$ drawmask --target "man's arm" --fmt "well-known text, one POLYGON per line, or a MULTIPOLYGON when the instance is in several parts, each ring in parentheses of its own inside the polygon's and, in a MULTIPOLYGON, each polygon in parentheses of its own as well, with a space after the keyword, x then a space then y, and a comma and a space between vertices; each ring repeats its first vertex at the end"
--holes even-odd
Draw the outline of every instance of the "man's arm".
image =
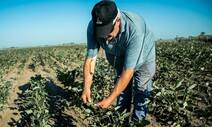
POLYGON ((95 105, 98 106, 99 106, 103 108, 108 108, 117 97, 117 96, 121 94, 121 93, 127 86, 133 76, 134 72, 134 71, 133 67, 132 69, 128 69, 124 70, 123 71, 120 77, 113 90, 109 97, 100 102, 95 105))
POLYGON ((92 82, 92 80, 94 72, 96 60, 97 57, 92 57, 94 58, 87 58, 85 59, 84 68, 84 87, 83 92, 81 98, 82 98, 84 103, 88 102, 86 101, 91 102, 91 98, 90 93, 91 95, 90 89, 92 82))

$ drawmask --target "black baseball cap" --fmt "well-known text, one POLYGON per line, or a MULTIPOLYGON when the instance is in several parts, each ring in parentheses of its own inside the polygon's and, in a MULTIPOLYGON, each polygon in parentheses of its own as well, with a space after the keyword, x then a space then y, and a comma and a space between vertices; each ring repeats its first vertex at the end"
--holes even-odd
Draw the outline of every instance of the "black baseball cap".
POLYGON ((93 26, 94 36, 98 38, 103 38, 109 35, 112 30, 113 30, 113 26, 114 26, 113 22, 116 17, 118 13, 118 10, 116 5, 113 1, 109 0, 104 0, 99 2, 93 7, 92 14, 93 26))

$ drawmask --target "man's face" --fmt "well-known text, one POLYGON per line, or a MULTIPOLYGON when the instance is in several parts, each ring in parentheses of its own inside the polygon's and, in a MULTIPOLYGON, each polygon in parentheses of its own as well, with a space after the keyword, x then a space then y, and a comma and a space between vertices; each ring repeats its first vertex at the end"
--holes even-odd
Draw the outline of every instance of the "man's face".
POLYGON ((117 19, 113 28, 113 29, 109 35, 105 37, 105 38, 107 42, 111 42, 112 39, 116 37, 119 31, 120 27, 119 28, 120 24, 120 18, 117 18, 117 19))

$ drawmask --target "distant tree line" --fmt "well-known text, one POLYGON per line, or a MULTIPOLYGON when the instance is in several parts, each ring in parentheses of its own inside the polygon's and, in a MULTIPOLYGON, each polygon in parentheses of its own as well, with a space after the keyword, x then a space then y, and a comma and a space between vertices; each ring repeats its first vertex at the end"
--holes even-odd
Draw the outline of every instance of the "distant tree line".
POLYGON ((200 35, 196 36, 190 36, 186 38, 187 37, 178 37, 178 36, 174 39, 178 42, 192 42, 196 41, 201 42, 212 42, 212 35, 206 35, 205 32, 201 32, 200 35))

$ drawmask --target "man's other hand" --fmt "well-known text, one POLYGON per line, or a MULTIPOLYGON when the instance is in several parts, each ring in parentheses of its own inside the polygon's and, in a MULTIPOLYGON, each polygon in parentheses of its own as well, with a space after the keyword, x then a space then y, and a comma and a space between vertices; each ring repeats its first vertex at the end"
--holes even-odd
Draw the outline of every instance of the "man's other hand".
POLYGON ((84 103, 91 102, 91 95, 90 97, 91 94, 90 89, 84 89, 81 97, 84 103))

